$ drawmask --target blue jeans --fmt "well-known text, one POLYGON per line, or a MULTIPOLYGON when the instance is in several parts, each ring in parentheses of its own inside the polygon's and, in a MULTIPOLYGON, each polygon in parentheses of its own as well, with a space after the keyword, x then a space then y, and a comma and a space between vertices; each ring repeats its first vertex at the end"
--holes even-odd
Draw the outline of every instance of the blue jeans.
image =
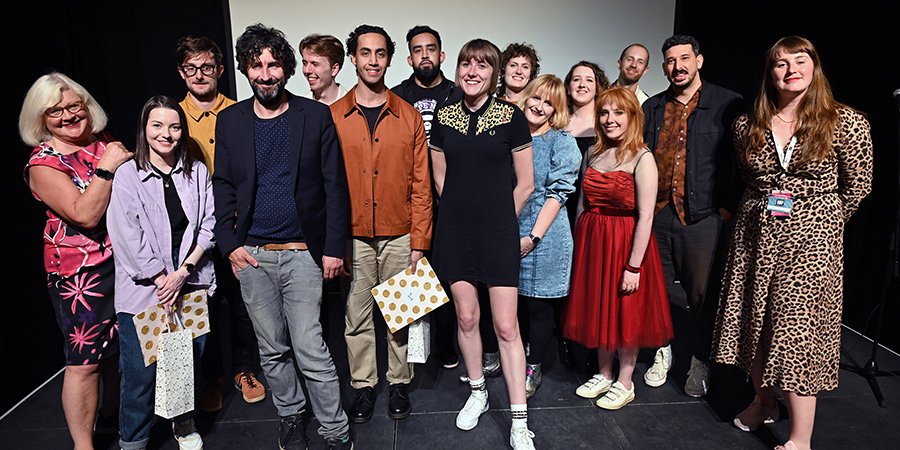
POLYGON ((246 250, 258 261, 258 267, 247 266, 237 272, 243 297, 257 337, 262 369, 270 386, 274 404, 282 418, 305 411, 306 400, 295 365, 305 379, 312 409, 321 426, 318 431, 325 439, 349 437, 349 422, 341 406, 340 384, 331 355, 323 339, 319 320, 322 297, 323 273, 306 250, 266 250, 258 247, 244 246, 246 250))
MULTIPOLYGON (((147 448, 153 416, 156 373, 156 364, 144 365, 141 346, 133 320, 134 314, 118 313, 120 354, 119 359, 119 370, 121 375, 119 424, 120 430, 120 447, 124 450, 134 450, 147 448)), ((206 334, 193 340, 195 365, 199 360, 205 346, 206 334)), ((193 411, 175 418, 174 423, 181 423, 191 419, 193 415, 193 411)))

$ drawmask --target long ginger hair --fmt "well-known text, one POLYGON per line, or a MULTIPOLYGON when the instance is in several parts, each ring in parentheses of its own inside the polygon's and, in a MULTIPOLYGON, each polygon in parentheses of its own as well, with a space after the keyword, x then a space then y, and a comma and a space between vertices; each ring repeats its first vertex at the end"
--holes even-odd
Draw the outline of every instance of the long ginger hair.
POLYGON ((771 122, 778 111, 777 103, 779 95, 775 88, 772 72, 780 54, 806 53, 814 66, 811 82, 799 104, 796 127, 794 134, 803 147, 797 158, 797 164, 804 164, 814 161, 824 161, 833 159, 835 154, 831 144, 839 118, 839 109, 847 107, 834 99, 830 85, 825 75, 817 51, 811 42, 805 38, 796 36, 783 37, 767 51, 762 84, 752 112, 749 116, 749 125, 745 147, 741 156, 747 163, 753 153, 764 147, 771 122))
POLYGON ((598 139, 592 150, 592 155, 598 155, 610 148, 619 147, 615 160, 620 164, 633 158, 646 145, 643 141, 643 133, 644 115, 642 107, 635 94, 626 88, 618 87, 611 87, 598 95, 595 107, 596 112, 595 131, 598 139), (624 134, 618 142, 611 141, 601 130, 600 121, 600 110, 605 103, 612 104, 625 111, 628 118, 628 124, 624 134))

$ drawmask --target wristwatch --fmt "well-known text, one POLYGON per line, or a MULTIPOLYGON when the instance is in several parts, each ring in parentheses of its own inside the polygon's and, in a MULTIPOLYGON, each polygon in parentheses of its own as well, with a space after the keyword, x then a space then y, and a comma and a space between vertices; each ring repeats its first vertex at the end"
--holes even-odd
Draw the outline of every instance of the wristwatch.
POLYGON ((114 177, 114 173, 102 168, 97 168, 94 173, 99 178, 111 181, 114 177))
POLYGON ((185 262, 182 266, 186 268, 189 274, 193 274, 195 272, 196 268, 196 267, 194 264, 185 262))
POLYGON ((535 246, 538 245, 541 240, 541 238, 536 236, 532 234, 529 234, 529 236, 535 246))

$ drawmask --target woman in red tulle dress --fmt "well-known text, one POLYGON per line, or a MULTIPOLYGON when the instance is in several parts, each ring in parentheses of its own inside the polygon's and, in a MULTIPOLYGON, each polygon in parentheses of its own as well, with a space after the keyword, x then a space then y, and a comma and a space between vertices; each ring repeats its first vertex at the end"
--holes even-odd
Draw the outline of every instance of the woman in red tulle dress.
POLYGON ((578 396, 593 398, 606 393, 595 402, 601 408, 615 410, 634 400, 633 374, 639 348, 664 346, 673 334, 668 298, 656 243, 651 229, 658 182, 657 168, 653 156, 642 141, 644 114, 633 92, 623 88, 611 88, 598 96, 597 127, 598 143, 585 158, 585 172, 575 231, 575 244, 571 293, 564 317, 564 336, 598 351, 599 372, 575 391, 578 396), (617 381, 613 382, 612 365, 615 351, 619 352, 619 369, 617 381))

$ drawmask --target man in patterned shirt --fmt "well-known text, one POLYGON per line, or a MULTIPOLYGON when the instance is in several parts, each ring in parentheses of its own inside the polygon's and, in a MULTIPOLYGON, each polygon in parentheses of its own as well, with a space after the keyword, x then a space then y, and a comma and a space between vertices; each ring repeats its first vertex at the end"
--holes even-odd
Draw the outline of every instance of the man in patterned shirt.
MULTIPOLYGON (((704 62, 698 42, 691 36, 676 35, 667 39, 661 48, 664 56, 663 70, 670 83, 669 89, 648 99, 643 105, 645 116, 644 139, 656 157, 659 170, 659 187, 653 228, 657 241, 671 301, 678 281, 686 294, 685 303, 675 302, 680 308, 672 308, 674 316, 686 309, 691 316, 682 322, 673 317, 676 339, 691 355, 691 364, 684 391, 693 398, 705 395, 708 389, 708 364, 717 293, 716 289, 708 289, 708 282, 716 277, 710 277, 723 225, 735 210, 740 190, 732 155, 731 125, 744 106, 739 94, 702 80, 698 73, 704 62), (705 301, 708 290, 711 298, 705 301)), ((664 383, 672 362, 671 345, 657 350, 654 363, 644 376, 646 384, 656 387, 664 383)))

